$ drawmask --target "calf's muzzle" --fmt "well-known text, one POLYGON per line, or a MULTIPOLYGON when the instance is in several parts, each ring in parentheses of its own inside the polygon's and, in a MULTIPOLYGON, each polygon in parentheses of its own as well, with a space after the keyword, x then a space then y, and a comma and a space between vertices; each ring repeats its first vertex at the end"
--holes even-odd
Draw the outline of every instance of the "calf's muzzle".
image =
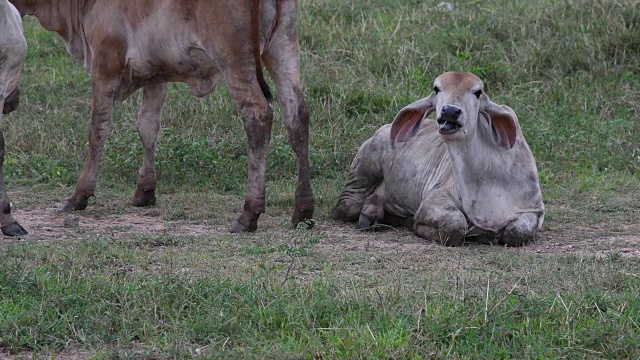
POLYGON ((441 134, 452 134, 458 131, 462 126, 458 121, 458 119, 463 111, 456 106, 452 105, 447 105, 442 108, 440 116, 436 120, 438 124, 438 129, 441 134))

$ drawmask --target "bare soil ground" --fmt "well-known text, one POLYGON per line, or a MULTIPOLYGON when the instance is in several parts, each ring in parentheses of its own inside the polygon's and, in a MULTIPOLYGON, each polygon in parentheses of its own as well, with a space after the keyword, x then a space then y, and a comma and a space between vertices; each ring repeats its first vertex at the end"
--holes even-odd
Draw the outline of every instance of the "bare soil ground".
MULTIPOLYGON (((2 242, 23 241, 53 241, 63 239, 71 239, 80 235, 107 234, 116 238, 134 234, 142 235, 169 234, 193 236, 221 236, 228 235, 228 224, 211 224, 206 221, 167 220, 157 211, 142 211, 130 207, 120 214, 100 215, 93 213, 79 212, 68 214, 60 212, 57 207, 36 207, 17 210, 15 215, 30 234, 21 239, 4 238, 2 242)), ((520 248, 515 251, 526 253, 551 254, 592 254, 598 256, 604 256, 614 253, 627 257, 640 258, 640 224, 628 224, 610 228, 605 225, 597 227, 577 226, 553 226, 553 230, 543 231, 536 243, 520 248)), ((352 251, 361 249, 376 254, 420 253, 441 245, 427 242, 413 235, 409 230, 401 228, 374 232, 363 232, 355 230, 351 224, 344 224, 333 221, 328 221, 315 226, 327 236, 320 246, 332 247, 334 251, 352 251)), ((261 217, 258 232, 278 233, 288 231, 281 225, 283 219, 266 214, 261 217)))
MULTIPOLYGON (((65 351, 57 354, 44 357, 44 358, 54 360, 81 360, 90 359, 93 355, 89 353, 71 350, 69 351, 65 351)), ((14 354, 4 353, 0 352, 0 360, 31 360, 43 358, 43 355, 34 355, 33 353, 27 352, 28 353, 14 354)))

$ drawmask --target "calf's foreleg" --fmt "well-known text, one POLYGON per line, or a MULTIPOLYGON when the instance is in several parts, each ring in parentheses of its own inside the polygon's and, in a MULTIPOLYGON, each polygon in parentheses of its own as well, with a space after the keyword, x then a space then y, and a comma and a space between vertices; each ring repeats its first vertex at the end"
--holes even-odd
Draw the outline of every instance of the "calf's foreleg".
POLYGON ((442 191, 437 191, 428 195, 422 202, 420 207, 414 216, 414 230, 417 235, 430 241, 441 243, 447 246, 458 246, 463 244, 468 231, 468 224, 465 215, 458 209, 456 205, 446 192, 442 191))
POLYGON ((530 242, 534 241, 537 233, 539 214, 533 213, 523 213, 507 225, 502 236, 499 240, 500 244, 511 246, 523 246, 530 242))

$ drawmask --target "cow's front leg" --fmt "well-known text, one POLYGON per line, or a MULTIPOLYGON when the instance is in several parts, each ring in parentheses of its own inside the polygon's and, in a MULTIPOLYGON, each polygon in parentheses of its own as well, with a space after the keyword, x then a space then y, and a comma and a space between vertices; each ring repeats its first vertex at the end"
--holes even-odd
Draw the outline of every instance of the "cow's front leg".
POLYGON ((538 224, 540 215, 536 213, 522 213, 515 219, 506 226, 503 234, 499 241, 500 244, 511 246, 522 246, 530 242, 534 241, 537 233, 538 224))
MULTIPOLYGON (((4 235, 11 236, 22 236, 27 234, 27 232, 15 219, 11 213, 11 206, 5 189, 3 171, 3 167, 5 150, 4 137, 2 132, 0 129, 0 225, 0 229, 4 235)), ((0 107, 2 107, 2 100, 0 97, 0 107)), ((2 119, 2 115, 0 111, 0 123, 2 119)))
POLYGON ((117 82, 104 80, 99 77, 92 77, 92 97, 93 95, 91 125, 89 135, 89 149, 85 160, 85 164, 73 194, 67 200, 62 210, 69 211, 82 210, 86 208, 89 198, 94 195, 96 186, 96 181, 99 170, 101 156, 103 152, 105 142, 110 130, 110 124, 112 112, 114 104, 114 93, 117 86, 117 82))
POLYGON ((441 243, 447 246, 458 246, 463 244, 468 231, 468 224, 466 218, 453 201, 445 192, 433 194, 422 201, 421 205, 414 217, 414 230, 417 235, 430 241, 441 243))
POLYGON ((155 191, 157 182, 155 164, 155 148, 159 131, 163 104, 166 96, 166 84, 160 84, 146 86, 143 90, 143 98, 138 117, 138 132, 144 148, 143 161, 139 171, 136 190, 132 202, 133 206, 150 206, 155 205, 156 201, 155 191))

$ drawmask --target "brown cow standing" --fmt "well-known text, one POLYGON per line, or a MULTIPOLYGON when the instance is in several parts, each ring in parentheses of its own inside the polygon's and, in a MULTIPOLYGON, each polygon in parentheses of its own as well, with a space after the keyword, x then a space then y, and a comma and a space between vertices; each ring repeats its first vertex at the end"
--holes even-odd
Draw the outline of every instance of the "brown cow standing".
POLYGON ((94 195, 101 154, 109 130, 114 101, 125 99, 139 88, 143 88, 143 98, 138 119, 138 131, 144 147, 144 155, 133 200, 135 206, 155 205, 156 172, 154 162, 154 153, 159 127, 159 121, 166 92, 166 82, 185 82, 195 96, 203 96, 211 92, 219 81, 224 78, 243 121, 248 140, 249 178, 243 212, 231 228, 232 232, 255 231, 259 215, 265 211, 265 196, 267 157, 273 114, 267 100, 268 90, 262 74, 262 60, 266 66, 276 85, 291 146, 297 156, 298 176, 293 225, 313 217, 314 201, 309 181, 308 138, 309 111, 302 93, 299 75, 299 44, 297 30, 297 0, 153 0, 141 1, 119 0, 10 0, 23 15, 34 15, 45 29, 57 32, 65 42, 70 55, 84 62, 85 69, 91 74, 93 103, 88 155, 76 188, 62 209, 69 211, 85 209, 89 198, 94 195))

